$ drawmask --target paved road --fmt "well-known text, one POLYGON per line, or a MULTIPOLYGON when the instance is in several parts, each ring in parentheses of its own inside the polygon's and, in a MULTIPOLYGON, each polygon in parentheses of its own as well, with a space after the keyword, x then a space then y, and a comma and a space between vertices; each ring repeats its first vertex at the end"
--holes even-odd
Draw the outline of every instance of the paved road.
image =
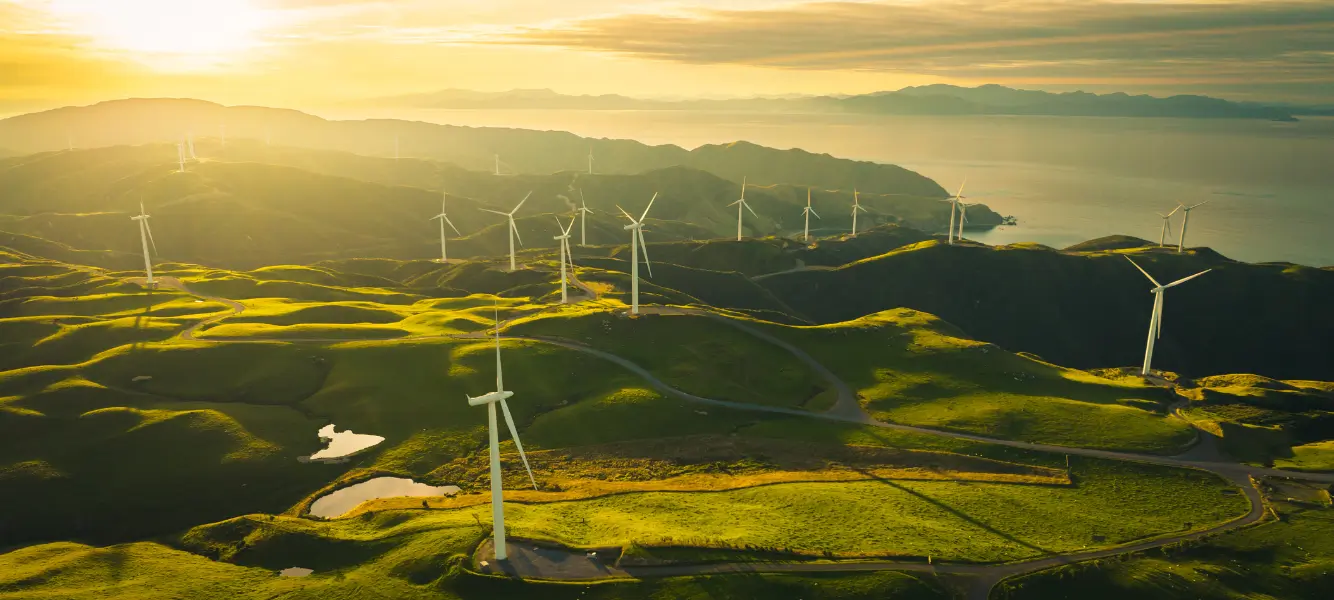
MULTIPOLYGON (((973 564, 878 561, 797 563, 733 563, 625 568, 633 576, 662 576, 737 572, 829 572, 891 570, 959 574, 977 577, 968 595, 969 600, 986 600, 995 584, 1007 578, 1027 574, 1056 566, 1145 550, 1199 538, 1255 523, 1263 518, 1265 510, 1261 495, 1252 482, 1251 477, 1289 477, 1334 484, 1334 473, 1303 473, 1255 467, 1226 461, 1194 459, 1192 451, 1173 457, 1043 444, 992 438, 959 432, 930 429, 875 420, 864 411, 850 387, 843 380, 804 351, 753 326, 698 309, 654 306, 641 308, 641 314, 691 314, 712 318, 787 350, 826 379, 838 392, 838 401, 829 411, 818 413, 797 409, 708 399, 672 387, 628 359, 566 339, 537 336, 511 336, 507 337, 551 344, 596 356, 631 371, 665 394, 696 403, 733 409, 830 420, 1052 453, 1198 469, 1212 472, 1238 485, 1250 501, 1250 511, 1244 516, 1208 529, 1172 535, 1101 550, 1055 555, 1031 560, 1000 564, 973 564)), ((160 277, 158 286, 173 288, 196 297, 225 304, 233 310, 228 314, 211 316, 187 328, 181 335, 182 339, 197 340, 194 333, 203 326, 244 312, 244 305, 228 299, 193 292, 176 278, 160 277)), ((275 342, 341 343, 346 339, 252 339, 244 340, 208 339, 200 340, 220 343, 275 342)), ((598 297, 595 291, 573 278, 572 282, 592 300, 598 297)), ((433 337, 478 338, 485 332, 433 337)), ((1179 402, 1171 408, 1180 416, 1179 402)))

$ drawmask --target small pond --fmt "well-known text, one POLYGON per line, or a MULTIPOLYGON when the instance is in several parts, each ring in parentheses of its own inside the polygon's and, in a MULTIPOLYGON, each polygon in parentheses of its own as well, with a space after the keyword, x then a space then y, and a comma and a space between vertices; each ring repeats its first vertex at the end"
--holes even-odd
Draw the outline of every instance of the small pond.
POLYGON ((312 504, 309 511, 311 515, 327 518, 337 518, 349 512, 361 503, 374 499, 396 497, 421 497, 452 496, 459 491, 459 486, 432 486, 416 482, 410 479, 390 477, 379 477, 354 485, 339 489, 318 499, 312 504))
POLYGON ((283 577, 306 577, 313 573, 312 569, 297 567, 291 567, 280 571, 279 570, 279 575, 283 577))
POLYGON ((335 432, 335 425, 329 424, 319 430, 318 434, 321 440, 326 440, 328 443, 327 447, 303 460, 322 462, 335 462, 372 447, 384 441, 384 437, 373 435, 355 433, 350 430, 335 432))

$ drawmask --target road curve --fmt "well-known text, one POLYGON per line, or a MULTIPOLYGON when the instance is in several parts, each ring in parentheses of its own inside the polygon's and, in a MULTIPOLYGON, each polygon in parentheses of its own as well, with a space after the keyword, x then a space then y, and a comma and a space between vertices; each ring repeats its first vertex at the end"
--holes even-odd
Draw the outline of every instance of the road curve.
MULTIPOLYGON (((506 337, 550 344, 602 358, 632 372, 663 393, 695 403, 738 410, 796 416, 865 425, 1044 452, 1197 469, 1211 472, 1239 486, 1251 504, 1248 514, 1212 528, 1146 540, 1102 550, 1064 554, 1017 562, 996 564, 935 563, 876 561, 794 563, 724 563, 705 565, 678 565, 624 568, 632 576, 664 576, 743 572, 839 572, 888 570, 968 575, 976 577, 968 596, 969 600, 987 600, 993 587, 1004 579, 1063 565, 1136 552, 1200 538, 1259 522, 1265 515, 1265 504, 1251 477, 1289 477, 1334 484, 1334 473, 1303 473, 1218 461, 1192 460, 1185 455, 1173 457, 1033 443, 877 421, 865 412, 847 383, 802 350, 752 326, 698 309, 653 306, 641 308, 641 314, 690 314, 712 318, 787 350, 830 382, 838 392, 838 402, 827 412, 819 413, 783 407, 758 405, 705 398, 671 387, 631 360, 566 339, 541 336, 510 336, 506 337)), ((232 312, 206 318, 180 332, 181 339, 225 343, 287 342, 316 343, 342 343, 347 339, 261 339, 233 340, 196 338, 195 334, 201 327, 244 312, 244 306, 237 301, 193 292, 175 277, 160 277, 157 286, 172 288, 199 298, 228 305, 232 312)), ((574 279, 575 285, 596 300, 596 292, 574 279)), ((475 338, 479 333, 432 337, 475 338)))

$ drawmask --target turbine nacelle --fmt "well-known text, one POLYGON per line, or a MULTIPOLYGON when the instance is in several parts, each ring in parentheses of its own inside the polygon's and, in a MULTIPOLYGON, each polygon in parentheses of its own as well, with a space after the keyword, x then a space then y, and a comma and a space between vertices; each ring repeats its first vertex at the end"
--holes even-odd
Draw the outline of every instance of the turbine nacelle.
POLYGON ((467 396, 467 401, 470 406, 480 406, 500 402, 513 396, 515 394, 510 391, 498 391, 488 393, 478 397, 467 396))

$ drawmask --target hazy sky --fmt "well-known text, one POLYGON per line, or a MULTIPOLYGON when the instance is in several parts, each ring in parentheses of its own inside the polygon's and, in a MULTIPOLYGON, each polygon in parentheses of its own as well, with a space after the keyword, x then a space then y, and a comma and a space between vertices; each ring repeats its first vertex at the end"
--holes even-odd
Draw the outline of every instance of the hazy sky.
POLYGON ((1111 2, 1074 0, 884 0, 867 2, 563 0, 0 0, 0 113, 129 96, 199 97, 227 103, 254 103, 299 107, 328 105, 341 100, 452 88, 487 90, 549 88, 568 93, 616 93, 640 96, 729 96, 866 92, 934 82, 972 85, 991 82, 1034 89, 1214 94, 1224 97, 1334 103, 1334 0, 1148 0, 1111 2))

